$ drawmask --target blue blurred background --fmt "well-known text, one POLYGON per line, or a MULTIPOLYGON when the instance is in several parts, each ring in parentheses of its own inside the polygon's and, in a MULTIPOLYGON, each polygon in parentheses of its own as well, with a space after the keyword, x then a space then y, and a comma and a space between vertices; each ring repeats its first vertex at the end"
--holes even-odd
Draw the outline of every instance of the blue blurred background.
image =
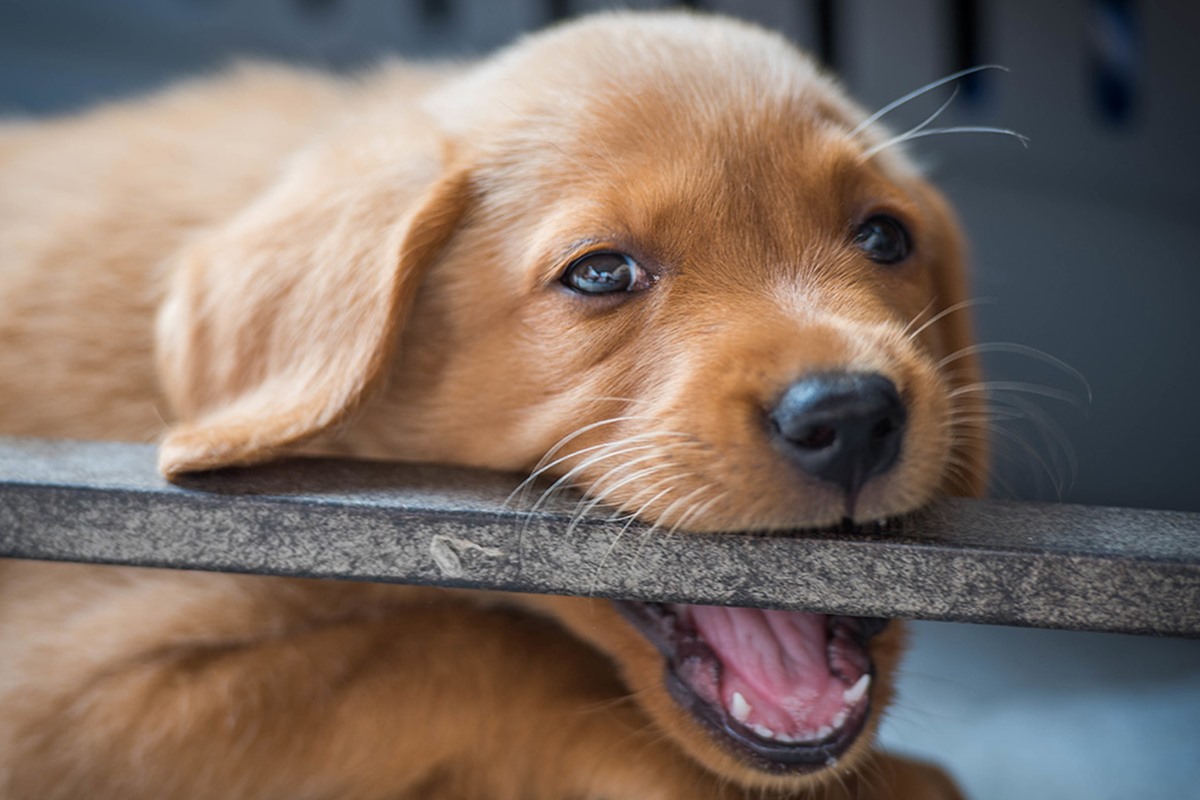
MULTIPOLYGON (((689 5, 749 18, 784 32, 841 75, 853 95, 872 109, 959 68, 994 62, 1011 70, 983 72, 966 81, 940 123, 1015 129, 1030 138, 1028 150, 1008 136, 960 135, 923 138, 910 150, 956 203, 971 238, 981 341, 1002 343, 985 361, 999 413, 994 494, 1025 499, 1200 511, 1200 374, 1200 191, 1200 4, 1183 0, 1071 0, 1049 3, 1032 0, 707 0, 689 5)), ((917 625, 897 708, 882 733, 887 746, 946 763, 975 798, 1200 798, 1200 642, 926 623, 917 625)), ((0 116, 55 114, 153 89, 179 76, 211 71, 241 56, 354 69, 395 53, 411 57, 485 54, 529 29, 612 3, 580 0, 0 0, 0 116)), ((909 104, 887 119, 899 131, 920 122, 949 96, 946 88, 909 104)), ((664 4, 645 0, 624 6, 656 7, 664 4)))

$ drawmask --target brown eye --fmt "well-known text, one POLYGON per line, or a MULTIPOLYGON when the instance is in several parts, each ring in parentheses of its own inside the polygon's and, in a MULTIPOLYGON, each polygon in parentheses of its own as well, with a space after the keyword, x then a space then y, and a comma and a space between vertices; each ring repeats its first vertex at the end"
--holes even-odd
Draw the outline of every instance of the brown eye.
POLYGON ((595 295, 637 291, 646 288, 650 282, 646 272, 628 255, 616 252, 598 252, 585 255, 572 262, 567 268, 561 279, 562 283, 569 288, 582 294, 595 295))
POLYGON ((855 245, 871 260, 883 264, 895 264, 907 258, 912 248, 910 234, 904 225, 893 216, 879 214, 866 219, 857 229, 853 240, 855 245))

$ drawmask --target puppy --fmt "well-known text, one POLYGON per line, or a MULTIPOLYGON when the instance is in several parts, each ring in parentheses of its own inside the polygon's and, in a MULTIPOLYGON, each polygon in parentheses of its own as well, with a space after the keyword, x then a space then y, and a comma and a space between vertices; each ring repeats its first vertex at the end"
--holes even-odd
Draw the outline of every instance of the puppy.
MULTIPOLYGON (((65 119, 9 124, 0 131, 0 430, 15 435, 162 441, 160 467, 168 478, 300 452, 446 463, 563 477, 597 500, 668 530, 760 531, 879 520, 908 512, 943 494, 977 494, 985 451, 968 385, 975 381, 959 234, 948 208, 861 110, 782 37, 730 20, 682 14, 607 14, 530 37, 482 64, 442 68, 393 64, 355 80, 257 66, 65 119)), ((0 569, 0 797, 19 798, 698 798, 702 797, 949 798, 958 794, 941 772, 870 750, 902 641, 899 624, 822 615, 11 561, 0 569)))

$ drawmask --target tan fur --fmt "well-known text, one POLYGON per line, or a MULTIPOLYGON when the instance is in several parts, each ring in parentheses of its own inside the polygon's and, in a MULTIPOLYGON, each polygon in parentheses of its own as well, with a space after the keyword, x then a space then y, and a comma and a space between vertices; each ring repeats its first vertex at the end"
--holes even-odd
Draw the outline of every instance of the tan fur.
MULTIPOLYGON (((944 493, 977 493, 984 450, 968 399, 952 391, 976 380, 973 359, 938 362, 971 341, 966 315, 952 312, 911 338, 912 330, 965 298, 962 245, 944 201, 893 151, 860 159, 880 135, 848 136, 862 113, 781 38, 733 22, 680 15, 606 15, 533 37, 478 67, 390 66, 355 81, 258 66, 69 118, 0 128, 0 433, 162 442, 160 467, 169 476, 300 451, 528 470, 557 442, 588 423, 628 416, 571 441, 574 452, 637 435, 646 449, 579 472, 581 485, 645 519, 693 530, 749 530, 825 525, 842 517, 838 493, 789 469, 770 449, 757 419, 772 398, 797 377, 823 368, 881 372, 896 382, 909 405, 910 427, 900 463, 865 486, 856 511, 860 520, 905 513, 944 493), (572 296, 556 282, 567 262, 598 245, 625 250, 662 271, 655 288, 620 305, 572 296), (865 261, 846 243, 851 222, 878 208, 904 217, 919 245, 914 261, 892 270, 865 261), (618 480, 654 467, 654 479, 618 480)), ((604 601, 8 561, 0 566, 0 798, 696 798, 700 797, 955 798, 955 788, 934 769, 872 753, 866 736, 835 769, 787 779, 756 772, 717 746, 664 690, 661 657, 604 601)), ((873 645, 879 676, 872 703, 884 706, 902 635, 895 625, 873 645)), ((559 476, 583 461, 576 455, 547 473, 559 476)))

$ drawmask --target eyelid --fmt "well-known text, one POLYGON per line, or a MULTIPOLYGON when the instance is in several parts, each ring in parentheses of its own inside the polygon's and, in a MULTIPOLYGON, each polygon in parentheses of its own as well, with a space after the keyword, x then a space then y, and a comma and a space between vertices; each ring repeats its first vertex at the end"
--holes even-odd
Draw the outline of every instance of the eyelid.
POLYGON ((613 249, 599 249, 585 252, 568 263, 561 276, 559 282, 576 291, 593 296, 628 293, 638 293, 648 289, 658 282, 659 277, 654 271, 649 269, 632 255, 624 251, 613 249), (575 285, 572 279, 575 269, 598 257, 608 257, 628 267, 631 282, 625 289, 617 289, 612 292, 590 292, 575 285))
POLYGON ((542 285, 550 285, 558 282, 573 263, 586 256, 594 253, 609 252, 624 252, 618 247, 614 246, 611 240, 598 238, 587 238, 578 240, 563 248, 548 255, 545 261, 545 267, 538 277, 538 283, 542 285))
POLYGON ((648 251, 629 238, 618 234, 611 235, 581 238, 562 248, 548 255, 545 270, 538 275, 539 284, 551 285, 559 281, 569 267, 576 261, 588 255, 603 253, 613 253, 626 256, 633 260, 651 284, 657 283, 668 270, 648 251))
POLYGON ((887 191, 876 195, 872 200, 861 204, 855 203, 855 212, 850 219, 850 227, 852 234, 863 223, 874 216, 887 216, 895 218, 908 230, 915 233, 922 217, 921 206, 905 194, 892 191, 887 191))

